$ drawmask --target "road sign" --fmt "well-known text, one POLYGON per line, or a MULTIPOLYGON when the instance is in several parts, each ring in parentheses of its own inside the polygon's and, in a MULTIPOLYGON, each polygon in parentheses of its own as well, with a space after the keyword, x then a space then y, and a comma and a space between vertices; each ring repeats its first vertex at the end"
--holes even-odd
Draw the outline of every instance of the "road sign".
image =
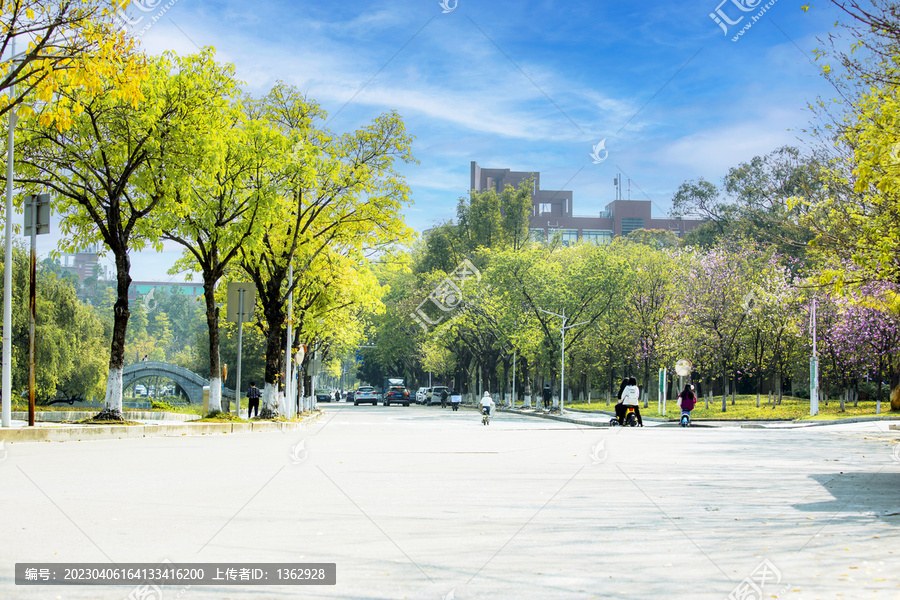
POLYGON ((37 195, 31 195, 25 203, 24 228, 24 234, 28 236, 32 235, 32 221, 36 218, 36 235, 47 234, 50 232, 49 226, 50 220, 50 198, 49 194, 41 194, 37 195), (35 215, 35 206, 37 209, 35 215))
POLYGON ((256 293, 255 285, 251 283, 234 282, 228 283, 227 292, 227 322, 251 322, 255 311, 256 293), (241 297, 243 291, 243 313, 242 318, 238 318, 241 306, 241 297))

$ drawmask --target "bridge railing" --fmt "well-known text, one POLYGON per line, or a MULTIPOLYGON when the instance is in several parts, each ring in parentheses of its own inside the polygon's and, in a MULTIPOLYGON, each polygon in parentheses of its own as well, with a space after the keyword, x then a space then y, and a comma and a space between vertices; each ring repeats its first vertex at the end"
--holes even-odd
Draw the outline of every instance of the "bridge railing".
MULTIPOLYGON (((185 383, 202 388, 209 385, 209 380, 181 366, 161 361, 141 361, 126 366, 123 370, 123 379, 129 380, 129 384, 133 381, 152 376, 161 376, 177 383, 185 388, 185 383)), ((226 387, 223 391, 223 396, 234 398, 234 390, 226 387)))

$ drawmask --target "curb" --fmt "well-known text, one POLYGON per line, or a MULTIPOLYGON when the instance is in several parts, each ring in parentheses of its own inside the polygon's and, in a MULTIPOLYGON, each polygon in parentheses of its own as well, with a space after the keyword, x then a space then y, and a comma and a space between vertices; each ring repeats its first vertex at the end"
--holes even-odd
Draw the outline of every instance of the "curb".
POLYGON ((17 429, 0 429, 0 442, 58 442, 156 437, 173 437, 177 436, 267 432, 300 430, 319 418, 322 413, 318 411, 299 422, 264 421, 245 423, 200 423, 180 422, 169 424, 127 426, 123 425, 79 425, 55 427, 28 427, 17 429))
POLYGON ((610 428, 609 422, 597 421, 593 421, 581 419, 573 419, 558 415, 537 413, 538 412, 526 412, 514 409, 502 408, 498 406, 496 410, 499 412, 503 412, 552 420, 598 428, 610 428))
MULTIPOLYGON (((155 411, 132 411, 124 410, 123 415, 124 419, 129 421, 158 420, 187 421, 198 418, 198 415, 155 411)), ((56 422, 77 421, 93 417, 99 410, 91 411, 35 411, 35 422, 56 422)), ((14 420, 28 421, 28 413, 24 411, 13 411, 10 416, 14 420)))
POLYGON ((854 417, 845 419, 827 420, 810 420, 796 419, 791 422, 800 425, 813 426, 869 422, 887 421, 900 420, 900 416, 893 416, 887 415, 885 416, 861 417, 854 417))

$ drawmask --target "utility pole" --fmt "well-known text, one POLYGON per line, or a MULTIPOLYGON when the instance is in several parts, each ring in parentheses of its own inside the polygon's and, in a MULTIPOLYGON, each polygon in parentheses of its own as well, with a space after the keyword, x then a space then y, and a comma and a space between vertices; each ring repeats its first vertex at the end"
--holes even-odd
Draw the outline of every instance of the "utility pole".
MULTIPOLYGON (((2 427, 11 427, 11 369, 12 289, 12 229, 14 173, 13 164, 14 140, 14 133, 17 116, 14 102, 15 96, 15 87, 12 83, 9 88, 10 101, 13 105, 8 113, 8 121, 6 195, 6 215, 3 305, 2 358, 2 418, 2 427)), ((12 42, 12 60, 15 56, 15 32, 11 32, 12 42)))
POLYGON ((36 313, 36 235, 49 233, 49 194, 31 195, 25 207, 25 234, 30 236, 30 274, 29 297, 29 368, 28 372, 29 394, 29 404, 28 413, 29 426, 34 426, 35 412, 35 372, 34 349, 36 313))
POLYGON ((589 322, 583 322, 567 326, 567 318, 565 315, 565 309, 563 309, 563 313, 559 314, 542 309, 537 309, 542 312, 562 318, 562 324, 560 329, 562 341, 561 342, 561 374, 560 397, 560 415, 564 414, 565 386, 565 336, 567 330, 576 327, 587 324, 589 322))
POLYGON ((288 298, 288 313, 285 351, 284 402, 284 407, 285 415, 289 418, 293 417, 294 404, 293 399, 293 386, 291 349, 293 318, 293 266, 291 262, 289 266, 289 287, 291 291, 288 298))
POLYGON ((816 310, 816 300, 814 296, 812 304, 810 319, 810 328, 812 336, 812 356, 810 360, 810 416, 815 416, 819 413, 818 404, 819 385, 818 378, 817 335, 816 310))

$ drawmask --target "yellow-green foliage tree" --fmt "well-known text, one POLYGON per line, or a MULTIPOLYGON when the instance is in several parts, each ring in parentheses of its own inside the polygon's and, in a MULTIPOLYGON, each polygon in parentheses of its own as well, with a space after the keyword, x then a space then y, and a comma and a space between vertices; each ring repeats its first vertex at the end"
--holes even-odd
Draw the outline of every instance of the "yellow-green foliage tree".
POLYGON ((62 0, 55 2, 44 0, 0 0, 0 50, 6 57, 15 49, 15 57, 0 64, 0 116, 19 106, 24 117, 38 112, 41 125, 65 130, 73 125, 73 119, 83 112, 86 101, 98 94, 111 96, 113 100, 135 103, 142 98, 142 83, 147 75, 142 56, 135 52, 135 44, 125 33, 118 16, 129 5, 129 0, 62 0))
POLYGON ((54 212, 60 215, 65 249, 71 251, 86 243, 101 242, 115 260, 117 285, 104 418, 122 419, 122 374, 127 325, 130 314, 128 292, 131 281, 129 253, 149 245, 161 249, 159 214, 171 208, 173 198, 182 190, 188 174, 196 167, 196 156, 203 156, 202 145, 211 138, 203 133, 221 125, 215 118, 233 81, 213 62, 210 50, 198 55, 181 58, 168 54, 147 61, 150 75, 141 85, 142 102, 132 103, 116 92, 116 80, 106 81, 104 89, 89 98, 79 87, 60 87, 57 93, 64 99, 81 107, 72 117, 71 127, 62 131, 37 119, 26 120, 17 130, 17 165, 27 192, 50 190, 54 212))
MULTIPOLYGON (((834 53, 844 70, 845 76, 833 79, 838 93, 846 100, 842 114, 816 130, 823 139, 834 140, 835 156, 825 171, 828 187, 822 198, 794 198, 793 205, 806 209, 806 219, 817 235, 812 243, 836 268, 822 270, 821 284, 836 285, 837 290, 873 282, 886 283, 888 299, 880 304, 884 307, 900 307, 896 290, 900 284, 900 217, 900 76, 900 12, 897 3, 885 0, 873 0, 870 7, 854 2, 838 5, 849 17, 843 26, 854 42, 850 51, 835 48, 834 53)), ((891 410, 900 410, 900 356, 891 354, 887 358, 893 377, 891 383, 891 410)), ((819 101, 819 112, 827 116, 829 103, 819 101)), ((831 65, 824 65, 825 74, 832 74, 831 65)))
MULTIPOLYGON (((295 314, 302 327, 309 332, 321 332, 321 326, 310 322, 342 305, 358 305, 364 289, 345 288, 343 297, 335 292, 339 279, 334 276, 341 269, 360 269, 373 250, 410 238, 413 232, 405 225, 399 209, 409 202, 409 189, 404 180, 394 169, 395 160, 413 161, 410 149, 412 139, 407 135, 401 118, 395 112, 380 116, 369 125, 351 133, 339 135, 319 127, 326 114, 319 107, 292 88, 280 84, 259 101, 251 114, 270 123, 283 134, 287 143, 280 154, 272 154, 269 165, 281 181, 271 218, 260 226, 258 246, 242 249, 242 266, 255 284, 267 338, 265 379, 260 416, 278 414, 277 381, 281 372, 288 297, 296 290, 295 314), (293 283, 288 277, 293 266, 293 283)), ((377 290, 372 281, 362 280, 362 284, 377 290)))
MULTIPOLYGON (((163 227, 163 238, 184 246, 184 258, 172 269, 178 271, 186 269, 200 273, 203 283, 207 325, 209 333, 210 412, 219 412, 221 408, 220 314, 216 302, 216 287, 231 265, 238 262, 242 252, 252 252, 251 248, 261 242, 258 227, 271 217, 269 213, 275 205, 278 172, 268 167, 274 156, 284 156, 287 142, 268 122, 253 118, 253 103, 238 101, 236 86, 225 90, 226 102, 219 106, 221 127, 207 130, 209 141, 201 146, 206 150, 196 169, 189 175, 184 194, 176 194, 173 210, 168 213, 169 224, 163 227)), ((230 79, 233 68, 225 66, 222 73, 230 79)))

